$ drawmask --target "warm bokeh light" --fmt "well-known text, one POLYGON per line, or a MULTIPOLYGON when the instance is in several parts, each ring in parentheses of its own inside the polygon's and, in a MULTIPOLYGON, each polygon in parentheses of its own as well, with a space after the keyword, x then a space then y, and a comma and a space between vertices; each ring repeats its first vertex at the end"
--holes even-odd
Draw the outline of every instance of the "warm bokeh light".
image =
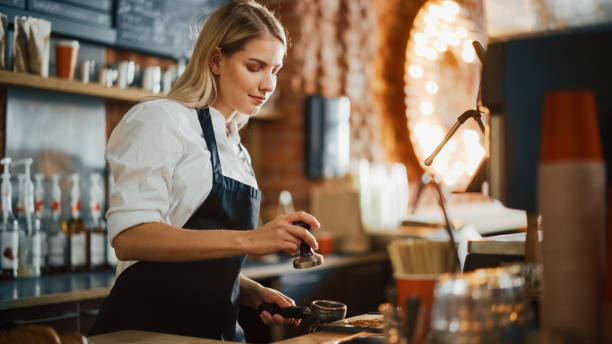
POLYGON ((486 148, 483 135, 473 121, 467 121, 439 153, 430 166, 425 166, 424 161, 441 141, 461 113, 467 109, 474 108, 480 64, 476 63, 476 55, 472 46, 472 41, 480 38, 473 30, 474 25, 470 20, 466 10, 453 0, 430 0, 417 14, 406 51, 407 74, 405 79, 406 109, 411 140, 416 154, 422 167, 427 171, 437 174, 444 184, 452 188, 463 189, 477 170, 482 160, 486 155, 486 148))
POLYGON ((422 57, 426 56, 427 52, 427 49, 425 45, 415 45, 414 51, 417 55, 422 57))
POLYGON ((459 5, 456 2, 452 1, 444 1, 442 7, 450 11, 452 14, 456 16, 459 13, 460 9, 459 5))
POLYGON ((448 45, 455 47, 459 45, 460 41, 459 37, 452 32, 447 30, 444 30, 440 32, 440 39, 442 40, 448 45))
POLYGON ((425 27, 424 31, 427 37, 432 38, 436 37, 438 33, 438 31, 435 25, 431 24, 425 27))
POLYGON ((431 115, 433 112, 434 108, 432 103, 428 101, 423 101, 420 106, 420 109, 421 113, 427 116, 431 115))
POLYGON ((445 52, 447 49, 447 42, 441 37, 435 41, 433 43, 436 50, 437 50, 440 52, 445 52))
POLYGON ((465 62, 470 63, 474 62, 475 58, 475 52, 472 46, 472 41, 470 40, 465 40, 463 46, 462 52, 461 54, 462 58, 465 62))
POLYGON ((466 39, 468 36, 468 31, 463 27, 461 26, 456 29, 456 34, 459 39, 466 39))
POLYGON ((442 8, 439 6, 435 4, 431 4, 429 7, 429 11, 434 17, 438 18, 442 17, 442 8))
POLYGON ((425 85, 425 86, 427 93, 434 95, 435 94, 438 92, 439 88, 437 83, 433 81, 427 81, 425 85))
POLYGON ((426 58, 431 61, 437 60, 438 56, 438 54, 434 48, 428 48, 430 47, 426 48, 426 58))
POLYGON ((422 67, 418 65, 412 65, 414 66, 410 66, 409 71, 411 77, 417 79, 422 77, 424 72, 422 67))
POLYGON ((417 45, 422 44, 420 45, 425 45, 427 42, 427 38, 425 34, 421 32, 415 32, 413 36, 413 40, 417 45))

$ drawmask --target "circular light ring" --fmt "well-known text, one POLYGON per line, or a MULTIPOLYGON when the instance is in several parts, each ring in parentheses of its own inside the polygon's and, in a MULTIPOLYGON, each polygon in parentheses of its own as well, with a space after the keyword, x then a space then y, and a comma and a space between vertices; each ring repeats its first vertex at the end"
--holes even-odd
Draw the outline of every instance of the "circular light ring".
POLYGON ((449 143, 445 146, 434 160, 432 166, 425 166, 423 162, 440 142, 463 111, 475 108, 480 71, 481 67, 471 45, 472 41, 481 38, 482 33, 475 30, 478 25, 470 20, 467 11, 453 0, 429 0, 417 13, 406 50, 405 100, 410 136, 417 158, 424 169, 439 176, 443 183, 453 189, 462 190, 466 187, 486 153, 484 137, 475 122, 471 120, 465 122, 449 143))

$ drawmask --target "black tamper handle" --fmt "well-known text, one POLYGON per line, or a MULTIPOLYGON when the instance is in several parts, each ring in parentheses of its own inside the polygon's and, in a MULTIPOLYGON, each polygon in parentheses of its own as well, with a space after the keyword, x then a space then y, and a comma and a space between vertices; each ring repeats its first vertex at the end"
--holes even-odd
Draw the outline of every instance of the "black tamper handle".
POLYGON ((298 318, 302 319, 306 318, 309 314, 307 307, 303 307, 293 306, 283 308, 274 303, 262 302, 257 309, 258 314, 264 311, 268 311, 272 316, 276 314, 280 314, 282 316, 286 318, 298 318))
MULTIPOLYGON (((314 252, 313 251, 311 247, 302 239, 301 238, 300 251, 300 256, 303 257, 307 257, 312 256, 314 252)), ((309 231, 311 230, 311 226, 308 224, 302 221, 295 221, 297 222, 293 222, 293 225, 299 226, 304 228, 308 230, 309 231)))

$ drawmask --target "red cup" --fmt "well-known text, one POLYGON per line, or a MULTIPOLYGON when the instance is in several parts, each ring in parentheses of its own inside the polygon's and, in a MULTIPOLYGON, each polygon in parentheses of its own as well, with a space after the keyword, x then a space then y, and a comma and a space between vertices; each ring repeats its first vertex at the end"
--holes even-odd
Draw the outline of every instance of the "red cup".
POLYGON ((420 303, 419 312, 413 338, 417 340, 426 338, 428 332, 430 327, 431 312, 434 298, 434 289, 438 279, 438 275, 428 274, 394 274, 397 291, 397 300, 400 307, 405 308, 406 302, 409 298, 416 297, 420 299, 420 303))
POLYGON ((74 40, 59 40, 56 45, 56 73, 57 77, 72 80, 74 79, 74 73, 76 65, 79 46, 78 41, 74 40))
POLYGON ((317 235, 318 249, 318 253, 325 255, 333 253, 334 247, 334 238, 333 234, 329 233, 320 233, 317 235))

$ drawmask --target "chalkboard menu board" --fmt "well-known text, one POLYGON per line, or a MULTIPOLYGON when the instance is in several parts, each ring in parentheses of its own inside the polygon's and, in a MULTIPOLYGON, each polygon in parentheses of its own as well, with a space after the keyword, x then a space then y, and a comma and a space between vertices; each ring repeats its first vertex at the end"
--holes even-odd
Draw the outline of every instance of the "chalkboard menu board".
POLYGON ((190 56, 192 51, 196 36, 205 18, 215 9, 228 0, 118 0, 116 16, 117 40, 116 45, 129 50, 138 50, 159 55, 164 55, 178 58, 190 56))

